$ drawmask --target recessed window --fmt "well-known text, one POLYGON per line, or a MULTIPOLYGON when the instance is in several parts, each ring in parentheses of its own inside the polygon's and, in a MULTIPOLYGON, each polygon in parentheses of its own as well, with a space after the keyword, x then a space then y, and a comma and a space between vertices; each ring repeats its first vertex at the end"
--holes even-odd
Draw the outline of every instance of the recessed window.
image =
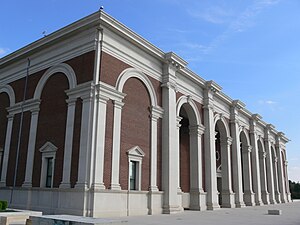
POLYGON ((129 164, 128 163, 129 168, 129 172, 128 187, 129 190, 134 190, 138 191, 141 190, 141 186, 142 168, 142 162, 143 158, 145 155, 141 148, 137 146, 135 146, 127 151, 128 156, 128 160, 129 164))
POLYGON ((134 161, 130 161, 129 168, 129 172, 130 186, 130 190, 137 190, 137 166, 138 162, 134 161))
POLYGON ((47 142, 40 148, 39 152, 40 151, 42 155, 42 166, 41 170, 40 187, 44 187, 51 188, 53 187, 53 183, 55 166, 55 159, 57 148, 56 146, 49 142, 47 142))
POLYGON ((46 158, 47 167, 46 178, 46 184, 45 186, 49 188, 52 187, 53 173, 53 159, 52 157, 50 158, 46 158))

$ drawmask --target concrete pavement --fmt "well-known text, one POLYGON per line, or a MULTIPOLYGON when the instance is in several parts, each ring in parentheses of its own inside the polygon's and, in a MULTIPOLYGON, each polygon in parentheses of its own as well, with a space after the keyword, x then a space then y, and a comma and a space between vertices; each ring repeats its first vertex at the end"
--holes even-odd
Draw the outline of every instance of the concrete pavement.
POLYGON ((133 216, 118 218, 113 218, 124 222, 129 225, 196 225, 232 225, 236 224, 241 225, 270 225, 268 224, 277 225, 300 225, 300 201, 295 201, 291 203, 271 205, 257 206, 241 208, 227 209, 221 209, 213 211, 204 211, 200 212, 194 211, 186 211, 180 214, 166 215, 142 216, 133 216), (268 210, 272 209, 277 209, 282 210, 282 215, 268 215, 268 210))

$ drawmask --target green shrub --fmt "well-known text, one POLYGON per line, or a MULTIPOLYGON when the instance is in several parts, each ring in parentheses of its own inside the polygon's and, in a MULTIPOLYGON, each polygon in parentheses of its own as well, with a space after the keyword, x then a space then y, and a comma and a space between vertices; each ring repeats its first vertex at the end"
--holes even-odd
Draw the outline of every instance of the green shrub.
POLYGON ((6 210, 8 206, 8 202, 6 201, 0 201, 0 209, 1 211, 5 211, 6 210))

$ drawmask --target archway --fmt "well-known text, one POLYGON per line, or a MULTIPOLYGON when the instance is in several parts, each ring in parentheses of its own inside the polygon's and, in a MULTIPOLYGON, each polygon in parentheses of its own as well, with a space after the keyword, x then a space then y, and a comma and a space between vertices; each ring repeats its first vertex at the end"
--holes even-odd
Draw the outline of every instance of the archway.
POLYGON ((194 102, 188 97, 183 96, 178 100, 177 107, 178 129, 178 140, 179 162, 179 186, 182 191, 182 204, 183 208, 196 210, 200 210, 201 207, 204 207, 205 203, 201 196, 203 192, 202 179, 202 146, 201 137, 204 131, 204 128, 201 124, 200 115, 196 106, 194 102))
POLYGON ((247 206, 253 206, 254 204, 254 195, 252 187, 252 174, 251 155, 251 151, 252 149, 249 143, 250 143, 248 134, 243 130, 242 130, 240 134, 240 139, 241 143, 240 148, 241 154, 242 174, 242 183, 244 195, 243 197, 244 201, 247 206))
POLYGON ((262 200, 264 204, 269 204, 269 200, 268 185, 267 180, 266 163, 266 154, 262 141, 259 139, 257 142, 259 157, 260 176, 261 186, 261 192, 262 200))
POLYGON ((216 134, 215 138, 216 160, 216 165, 217 189, 219 193, 219 205, 224 208, 230 208, 234 207, 234 195, 232 189, 232 180, 231 157, 231 143, 232 141, 230 137, 229 130, 227 123, 224 118, 217 118, 215 124, 215 134, 216 134))

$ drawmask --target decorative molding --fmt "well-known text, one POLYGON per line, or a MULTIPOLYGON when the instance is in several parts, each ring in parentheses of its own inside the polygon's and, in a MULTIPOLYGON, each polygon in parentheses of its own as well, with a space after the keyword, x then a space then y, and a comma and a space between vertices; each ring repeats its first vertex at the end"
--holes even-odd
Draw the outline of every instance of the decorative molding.
POLYGON ((56 152, 58 148, 53 144, 52 143, 48 141, 49 142, 47 142, 38 150, 42 153, 51 153, 56 152))
POLYGON ((210 92, 215 93, 220 92, 222 89, 222 87, 217 84, 217 83, 212 80, 208 81, 206 81, 205 86, 206 90, 210 92))
POLYGON ((29 99, 24 102, 24 105, 23 102, 21 102, 16 104, 11 107, 8 107, 7 110, 9 113, 9 115, 14 115, 20 113, 21 113, 23 107, 23 111, 26 112, 24 111, 38 112, 40 108, 40 104, 41 100, 37 99, 29 99))
POLYGON ((165 54, 164 58, 166 62, 167 63, 172 65, 178 69, 178 70, 182 69, 186 67, 188 63, 173 52, 169 52, 165 54))
POLYGON ((7 93, 8 97, 9 95, 10 106, 13 106, 15 103, 15 94, 13 88, 9 85, 3 85, 5 86, 0 86, 0 94, 3 93, 7 93))

